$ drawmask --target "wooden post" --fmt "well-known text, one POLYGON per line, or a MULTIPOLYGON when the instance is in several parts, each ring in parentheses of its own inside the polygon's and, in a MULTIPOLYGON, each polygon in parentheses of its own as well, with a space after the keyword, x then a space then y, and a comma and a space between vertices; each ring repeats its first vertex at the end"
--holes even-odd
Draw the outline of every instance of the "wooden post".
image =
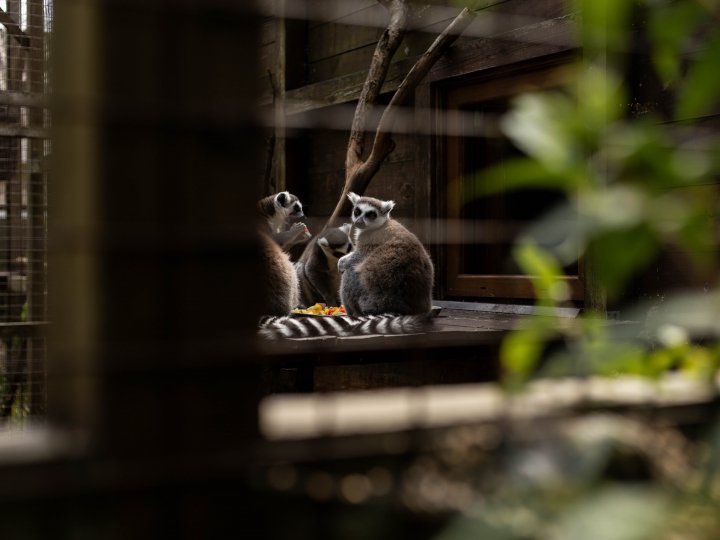
POLYGON ((275 191, 284 191, 287 185, 286 172, 286 140, 285 117, 285 96, 287 84, 287 67, 286 63, 287 51, 286 39, 285 0, 274 0, 276 5, 276 48, 274 76, 275 91, 274 102, 274 114, 275 122, 274 131, 275 191))
POLYGON ((237 176, 253 169, 258 154, 259 132, 251 122, 257 92, 250 75, 255 73, 257 23, 244 4, 193 1, 187 2, 78 0, 56 4, 54 53, 53 174, 49 187, 51 204, 50 287, 52 315, 51 372, 48 377, 48 414, 54 423, 85 431, 98 455, 134 459, 173 455, 199 463, 212 452, 243 453, 257 434, 258 366, 254 357, 254 340, 261 302, 255 281, 259 272, 254 215, 261 181, 237 176))

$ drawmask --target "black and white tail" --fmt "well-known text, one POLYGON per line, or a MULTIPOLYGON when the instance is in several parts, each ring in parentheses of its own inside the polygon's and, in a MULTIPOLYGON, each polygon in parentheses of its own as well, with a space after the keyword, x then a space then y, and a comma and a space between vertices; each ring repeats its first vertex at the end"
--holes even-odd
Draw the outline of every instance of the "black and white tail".
POLYGON ((381 315, 370 315, 357 317, 343 316, 309 317, 296 317, 286 316, 264 317, 259 324, 259 335, 267 339, 290 338, 300 338, 334 336, 342 337, 375 334, 396 334, 417 333, 426 330, 431 323, 430 315, 400 315, 385 314, 381 315))

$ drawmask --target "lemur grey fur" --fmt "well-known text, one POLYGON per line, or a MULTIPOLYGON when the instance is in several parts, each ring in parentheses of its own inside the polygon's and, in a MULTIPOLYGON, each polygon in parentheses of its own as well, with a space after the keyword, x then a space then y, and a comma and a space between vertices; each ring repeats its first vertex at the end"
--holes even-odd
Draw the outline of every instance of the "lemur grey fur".
POLYGON ((287 315, 299 304, 299 292, 297 276, 288 255, 281 248, 268 234, 260 232, 261 263, 264 270, 259 277, 265 302, 262 309, 264 314, 278 316, 287 315))
POLYGON ((299 259, 294 265, 298 276, 300 292, 300 305, 309 306, 319 302, 331 306, 338 306, 340 302, 339 290, 340 286, 340 276, 337 265, 339 259, 344 256, 350 251, 351 247, 348 235, 351 226, 349 223, 337 228, 330 228, 321 233, 308 243, 299 259))
POLYGON ((267 315, 281 316, 289 314, 291 310, 298 306, 299 298, 298 278, 286 250, 303 237, 310 236, 304 224, 298 222, 299 227, 284 231, 286 221, 290 216, 299 217, 303 215, 300 201, 288 192, 281 192, 258 201, 258 210, 265 223, 260 228, 260 253, 263 272, 259 277, 265 301, 263 312, 267 315))
POLYGON ((282 250, 288 252, 294 245, 308 241, 311 236, 304 223, 297 222, 288 228, 288 220, 304 217, 301 203, 297 196, 285 191, 261 199, 258 203, 258 209, 261 216, 266 220, 269 234, 280 246, 282 250))
POLYGON ((428 253, 415 235, 389 216, 395 204, 393 201, 383 201, 370 197, 363 197, 351 192, 348 196, 353 205, 351 230, 349 235, 353 245, 353 251, 339 260, 338 267, 341 274, 340 297, 348 315, 355 316, 389 313, 405 315, 429 313, 431 309, 434 268, 428 253))
POLYGON ((407 315, 403 316, 387 315, 369 315, 360 317, 334 316, 316 317, 312 316, 297 318, 288 316, 278 317, 267 317, 261 320, 259 327, 259 335, 267 339, 290 338, 300 338, 330 336, 346 337, 356 335, 381 334, 402 334, 423 332, 430 323, 429 315, 407 315))

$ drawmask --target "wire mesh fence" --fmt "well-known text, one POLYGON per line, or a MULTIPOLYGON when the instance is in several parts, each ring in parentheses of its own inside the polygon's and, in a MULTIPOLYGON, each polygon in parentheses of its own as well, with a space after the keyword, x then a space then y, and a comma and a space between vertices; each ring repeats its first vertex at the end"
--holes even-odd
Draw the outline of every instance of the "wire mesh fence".
POLYGON ((45 101, 50 85, 48 65, 53 12, 52 0, 0 0, 0 428, 20 426, 43 417, 45 408, 45 341, 41 333, 47 318, 46 301, 47 201, 48 159, 51 149, 48 132, 50 117, 45 101))

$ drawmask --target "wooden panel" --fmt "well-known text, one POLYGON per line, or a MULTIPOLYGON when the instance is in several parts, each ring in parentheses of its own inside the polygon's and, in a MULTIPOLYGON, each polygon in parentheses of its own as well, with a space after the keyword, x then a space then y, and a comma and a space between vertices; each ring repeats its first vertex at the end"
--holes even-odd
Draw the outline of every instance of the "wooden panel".
MULTIPOLYGON (((307 57, 309 62, 313 62, 337 55, 362 47, 375 44, 384 30, 377 27, 350 26, 343 24, 326 24, 308 31, 308 46, 307 57)), ((376 4, 378 9, 383 10, 381 4, 376 4)))
MULTIPOLYGON (((448 56, 441 58, 429 73, 424 81, 431 82, 482 71, 522 61, 550 55, 575 48, 574 24, 570 15, 546 21, 508 33, 501 39, 489 39, 467 40, 453 46, 448 56)), ((288 92, 288 112, 291 114, 355 100, 359 95, 366 73, 358 72, 331 80, 316 83, 288 92)), ((394 63, 390 67, 381 92, 389 92, 395 90, 416 59, 411 58, 394 63)))
POLYGON ((258 71, 261 77, 267 76, 267 70, 274 70, 276 59, 276 46, 275 41, 271 43, 262 45, 259 49, 258 71))
POLYGON ((347 24, 351 22, 357 24, 357 22, 363 19, 368 9, 373 9, 378 5, 377 0, 357 0, 338 2, 332 0, 328 0, 321 7, 323 17, 322 20, 310 20, 310 29, 327 24, 327 21, 341 21, 347 24))
POLYGON ((273 18, 268 18, 264 20, 260 26, 260 44, 263 45, 269 44, 274 42, 276 38, 276 20, 273 18))
MULTIPOLYGON (((312 132, 311 139, 311 147, 308 153, 308 172, 313 173, 327 172, 344 170, 344 166, 347 143, 349 135, 347 132, 331 131, 312 132)), ((394 151, 389 155, 385 163, 392 163, 412 161, 416 150, 416 140, 414 135, 400 135, 392 137, 396 144, 394 151)), ((368 135, 368 147, 371 142, 371 135, 368 135)))
MULTIPOLYGON (((345 25, 327 24, 310 31, 309 58, 309 82, 317 82, 345 75, 362 70, 367 70, 378 38, 381 30, 376 28, 358 27, 350 27, 345 25)), ((502 35, 522 27, 558 17, 568 13, 565 0, 538 0, 530 2, 515 0, 507 0, 503 2, 488 2, 465 32, 465 36, 458 41, 459 46, 463 41, 481 37, 485 38, 502 35)), ((417 23, 419 30, 408 34, 396 55, 395 62, 416 57, 423 53, 439 33, 447 27, 457 10, 449 9, 432 9, 425 11, 417 23)))
MULTIPOLYGON (((530 299, 534 298, 536 293, 529 278, 522 276, 494 276, 464 275, 460 274, 449 280, 447 293, 451 296, 469 296, 491 298, 521 298, 530 299)), ((584 294, 583 285, 577 276, 570 276, 559 278, 569 284, 572 299, 582 299, 584 294)))
MULTIPOLYGON (((415 192, 415 173, 412 162, 390 162, 383 165, 367 190, 366 195, 376 197, 384 200, 391 199, 396 202, 396 207, 393 213, 393 217, 410 217, 414 216, 415 192)), ((344 182, 344 170, 313 173, 308 175, 306 191, 307 195, 304 203, 308 208, 308 215, 314 217, 329 216, 334 208, 341 193, 344 182)))

